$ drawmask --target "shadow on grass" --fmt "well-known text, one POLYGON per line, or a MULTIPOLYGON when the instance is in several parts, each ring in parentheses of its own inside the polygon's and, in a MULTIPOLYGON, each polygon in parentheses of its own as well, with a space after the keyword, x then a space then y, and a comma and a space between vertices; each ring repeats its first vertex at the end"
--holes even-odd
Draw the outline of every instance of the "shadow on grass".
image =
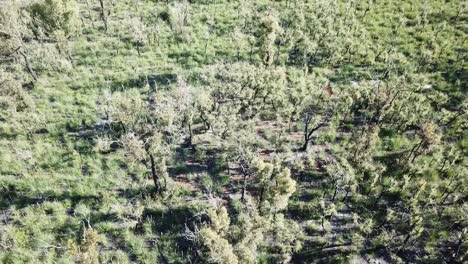
POLYGON ((152 227, 154 232, 157 233, 175 232, 179 233, 184 231, 186 225, 190 225, 196 222, 201 221, 196 217, 198 212, 195 208, 185 205, 181 205, 181 206, 167 210, 151 209, 145 209, 143 213, 142 219, 153 219, 153 225, 152 227))
POLYGON ((155 195, 154 190, 155 192, 155 187, 152 185, 146 185, 148 186, 144 186, 136 188, 121 188, 117 190, 120 197, 124 197, 128 199, 139 198, 144 198, 148 197, 153 196, 155 195))
POLYGON ((16 189, 16 186, 12 185, 2 186, 3 190, 0 192, 0 210, 8 209, 13 206, 17 209, 21 209, 27 207, 31 205, 39 205, 45 202, 50 202, 57 201, 62 202, 68 200, 71 202, 71 207, 75 207, 79 203, 83 202, 88 204, 92 206, 96 205, 99 201, 100 197, 96 195, 87 195, 68 193, 61 193, 59 194, 51 192, 47 192, 43 194, 35 196, 22 195, 23 191, 16 189))
POLYGON ((172 73, 160 73, 162 74, 157 74, 143 75, 132 79, 128 79, 124 81, 118 81, 114 82, 111 86, 111 91, 122 91, 128 88, 136 87, 137 88, 142 88, 147 84, 153 89, 163 86, 167 86, 177 81, 177 75, 172 73))

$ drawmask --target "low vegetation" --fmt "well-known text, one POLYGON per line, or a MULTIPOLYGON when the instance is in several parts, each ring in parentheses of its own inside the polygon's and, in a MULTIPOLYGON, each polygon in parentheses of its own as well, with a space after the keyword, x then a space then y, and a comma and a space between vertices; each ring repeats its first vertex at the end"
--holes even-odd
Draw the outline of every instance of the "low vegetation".
POLYGON ((298 1, 241 0, 143 1, 114 0, 0 0, 0 263, 404 263, 465 263, 468 256, 467 98, 468 18, 465 1, 419 0, 408 1, 326 0, 298 1))

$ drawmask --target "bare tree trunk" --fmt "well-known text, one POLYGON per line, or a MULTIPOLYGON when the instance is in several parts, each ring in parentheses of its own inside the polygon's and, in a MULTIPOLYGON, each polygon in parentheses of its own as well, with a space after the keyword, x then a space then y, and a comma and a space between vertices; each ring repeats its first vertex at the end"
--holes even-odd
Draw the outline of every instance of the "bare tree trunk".
POLYGON ((460 237, 459 242, 458 240, 457 246, 455 250, 455 254, 454 252, 453 257, 455 259, 457 259, 460 252, 461 247, 462 247, 464 239, 463 234, 460 237))
POLYGON ((325 123, 321 123, 319 124, 315 127, 309 131, 308 130, 308 124, 307 122, 304 131, 304 143, 301 149, 302 151, 306 151, 309 143, 310 142, 312 138, 312 134, 319 129, 325 125, 325 123))
POLYGON ((325 215, 322 215, 321 222, 322 231, 321 229, 322 236, 325 234, 325 230, 324 225, 325 215))
POLYGON ((263 185, 260 192, 260 200, 259 198, 260 203, 259 201, 260 207, 263 201, 264 194, 265 188, 263 185))
MULTIPOLYGON (((243 175, 243 179, 241 193, 241 201, 243 202, 245 201, 245 197, 247 182, 248 171, 242 164, 240 165, 242 170, 243 175)), ((261 198, 262 200, 262 197, 261 198)))
POLYGON ((38 79, 37 75, 36 74, 32 68, 32 67, 27 56, 23 51, 19 50, 18 49, 18 53, 24 58, 26 66, 28 71, 36 82, 38 79))
POLYGON ((156 171, 156 166, 154 158, 152 154, 149 154, 151 166, 151 172, 152 176, 155 186, 155 193, 159 193, 160 189, 160 185, 159 178, 156 171))
POLYGON ((412 148, 409 154, 407 159, 407 163, 412 162, 410 163, 414 162, 414 161, 418 155, 417 153, 421 146, 423 142, 422 140, 412 148), (411 156, 414 154, 413 158, 411 160, 411 156))
POLYGON ((192 141, 193 137, 192 125, 190 121, 188 123, 189 136, 188 139, 188 146, 193 147, 192 141))
POLYGON ((310 117, 307 113, 304 119, 304 143, 301 149, 302 151, 306 151, 307 149, 308 144, 310 139, 309 140, 308 133, 308 128, 310 121, 310 117))
POLYGON ((377 206, 385 191, 383 190, 382 190, 378 197, 377 197, 375 202, 373 206, 373 208, 377 208, 375 207, 377 206))
POLYGON ((244 173, 243 177, 242 192, 241 197, 241 201, 245 201, 246 184, 246 176, 244 173))
POLYGON ((335 183, 334 193, 332 199, 333 203, 334 202, 337 194, 337 190, 338 188, 336 184, 335 183))
POLYGON ((309 140, 306 140, 300 150, 302 151, 306 151, 308 146, 309 140))
POLYGON ((342 202, 345 202, 348 197, 350 187, 349 186, 346 190, 346 192, 342 200, 342 202))
POLYGON ((99 0, 100 4, 100 15, 102 22, 103 20, 105 32, 109 31, 108 30, 108 19, 105 13, 104 2, 104 0, 99 0))
POLYGON ((203 114, 200 114, 200 118, 202 121, 205 127, 205 131, 206 129, 205 133, 206 131, 210 130, 211 126, 211 125, 208 120, 208 119, 203 117, 203 114))

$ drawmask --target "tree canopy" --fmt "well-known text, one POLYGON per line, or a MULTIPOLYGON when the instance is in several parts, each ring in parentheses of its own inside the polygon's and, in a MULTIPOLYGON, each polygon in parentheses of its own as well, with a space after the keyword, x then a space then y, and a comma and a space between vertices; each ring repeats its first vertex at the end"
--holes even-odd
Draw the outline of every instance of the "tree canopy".
POLYGON ((467 156, 467 3, 460 1, 424 0, 403 1, 339 0, 140 1, 118 0, 0 0, 0 263, 378 263, 465 263, 468 257, 467 156))

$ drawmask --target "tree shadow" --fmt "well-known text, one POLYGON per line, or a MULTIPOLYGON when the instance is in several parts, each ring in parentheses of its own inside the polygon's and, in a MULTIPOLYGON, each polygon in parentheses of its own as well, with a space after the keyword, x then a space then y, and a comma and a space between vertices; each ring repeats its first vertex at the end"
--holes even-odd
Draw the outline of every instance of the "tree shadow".
POLYGON ((146 85, 149 85, 150 88, 154 90, 159 87, 163 87, 168 86, 176 82, 177 82, 177 75, 173 73, 163 73, 159 74, 155 74, 143 75, 132 79, 128 79, 124 81, 116 81, 112 83, 111 88, 112 92, 118 91, 122 91, 128 88, 142 88, 146 85))
POLYGON ((153 223, 152 228, 154 233, 179 232, 183 232, 187 223, 194 218, 197 213, 195 209, 189 206, 185 205, 181 205, 181 206, 167 210, 161 209, 156 209, 148 208, 144 210, 142 217, 143 220, 152 219, 153 223))
POLYGON ((76 194, 68 192, 58 194, 50 191, 39 195, 34 196, 21 195, 25 191, 17 190, 16 186, 11 184, 6 186, 2 186, 3 189, 0 193, 0 210, 6 210, 14 206, 16 209, 20 209, 25 208, 31 205, 39 205, 47 202, 60 201, 58 202, 70 201, 71 205, 71 208, 73 208, 79 203, 84 202, 92 206, 96 206, 100 202, 100 197, 96 195, 92 195, 76 194))
POLYGON ((143 186, 136 188, 120 188, 116 191, 120 197, 124 197, 128 199, 132 199, 137 197, 140 198, 144 198, 152 196, 154 193, 155 186, 151 185, 145 185, 147 186, 143 186))

